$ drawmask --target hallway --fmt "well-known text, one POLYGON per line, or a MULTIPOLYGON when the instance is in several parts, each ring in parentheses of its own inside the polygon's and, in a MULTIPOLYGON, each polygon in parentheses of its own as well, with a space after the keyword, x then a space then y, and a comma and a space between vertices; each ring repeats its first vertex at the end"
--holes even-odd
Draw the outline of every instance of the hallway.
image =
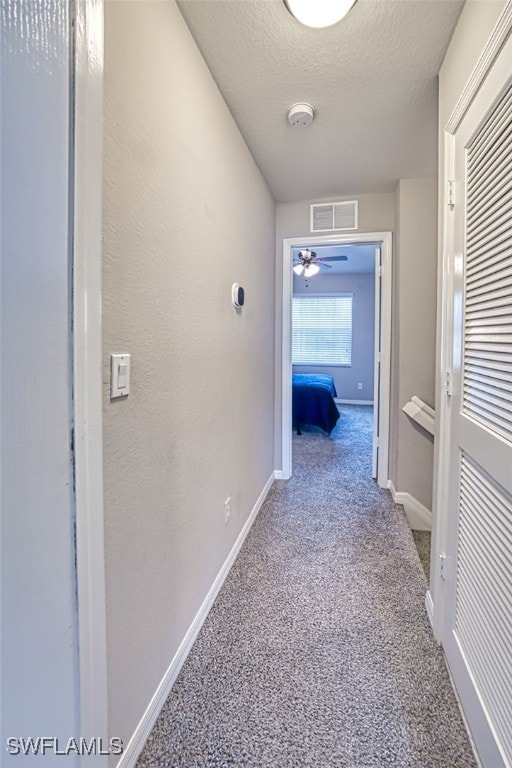
POLYGON ((385 765, 406 768, 474 768, 475 763, 439 647, 435 644, 424 608, 426 580, 401 508, 370 479, 372 416, 368 406, 341 406, 341 417, 330 439, 318 431, 306 431, 293 442, 294 474, 290 482, 276 481, 161 713, 136 768, 228 768, 378 768, 385 765))

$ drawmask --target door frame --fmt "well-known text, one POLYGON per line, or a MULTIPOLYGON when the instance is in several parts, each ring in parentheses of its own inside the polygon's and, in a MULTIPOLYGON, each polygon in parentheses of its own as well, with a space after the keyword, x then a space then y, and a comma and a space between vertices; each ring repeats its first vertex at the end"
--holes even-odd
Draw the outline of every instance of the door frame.
POLYGON ((382 332, 380 392, 379 437, 379 453, 377 479, 379 486, 383 488, 389 488, 389 428, 390 406, 391 351, 392 306, 392 232, 361 232, 348 234, 318 235, 310 234, 304 237, 283 238, 282 291, 281 378, 281 470, 278 477, 287 481, 292 475, 292 391, 291 378, 292 370, 291 347, 291 310, 293 290, 292 249, 299 246, 307 248, 317 245, 335 245, 364 244, 381 245, 382 249, 380 320, 382 332))
MULTIPOLYGON (((73 232, 73 304, 70 310, 73 316, 73 398, 76 522, 76 558, 78 615, 80 706, 80 735, 87 738, 98 737, 108 740, 104 530, 103 519, 102 350, 101 313, 102 168, 104 42, 103 37, 103 0, 77 0, 74 46, 72 57, 72 104, 74 118, 71 123, 71 142, 74 152, 69 194, 72 214, 70 226, 73 232)), ((107 765, 106 755, 98 755, 87 757, 87 765, 102 768, 107 765)))

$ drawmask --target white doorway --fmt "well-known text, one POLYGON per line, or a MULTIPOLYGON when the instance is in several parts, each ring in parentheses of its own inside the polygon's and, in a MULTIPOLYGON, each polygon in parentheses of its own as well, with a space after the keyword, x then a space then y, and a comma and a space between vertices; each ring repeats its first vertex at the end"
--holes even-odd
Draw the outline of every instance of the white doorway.
POLYGON ((392 253, 392 236, 390 232, 322 236, 314 235, 301 238, 288 238, 283 240, 283 291, 282 314, 282 385, 281 400, 282 404, 281 427, 282 470, 280 476, 284 479, 290 479, 292 472, 292 384, 291 312, 293 289, 292 253, 294 248, 310 248, 326 245, 375 245, 375 318, 374 395, 373 475, 381 487, 388 488, 388 478, 390 387, 392 253))

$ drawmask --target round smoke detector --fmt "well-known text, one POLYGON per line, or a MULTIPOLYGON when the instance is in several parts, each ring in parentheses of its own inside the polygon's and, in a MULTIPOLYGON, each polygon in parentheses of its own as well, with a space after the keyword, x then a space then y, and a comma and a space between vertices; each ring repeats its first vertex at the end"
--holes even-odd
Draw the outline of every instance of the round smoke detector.
POLYGON ((295 127, 307 127, 313 122, 314 116, 314 110, 311 105, 304 103, 299 103, 291 106, 288 112, 288 120, 291 125, 295 127))

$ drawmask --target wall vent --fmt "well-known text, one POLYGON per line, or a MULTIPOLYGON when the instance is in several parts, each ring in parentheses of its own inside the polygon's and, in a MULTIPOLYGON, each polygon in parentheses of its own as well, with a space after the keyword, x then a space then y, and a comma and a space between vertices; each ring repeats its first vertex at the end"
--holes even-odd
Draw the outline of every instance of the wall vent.
POLYGON ((310 232, 329 231, 354 230, 358 228, 358 201, 350 201, 338 202, 323 204, 311 204, 310 209, 310 232))

